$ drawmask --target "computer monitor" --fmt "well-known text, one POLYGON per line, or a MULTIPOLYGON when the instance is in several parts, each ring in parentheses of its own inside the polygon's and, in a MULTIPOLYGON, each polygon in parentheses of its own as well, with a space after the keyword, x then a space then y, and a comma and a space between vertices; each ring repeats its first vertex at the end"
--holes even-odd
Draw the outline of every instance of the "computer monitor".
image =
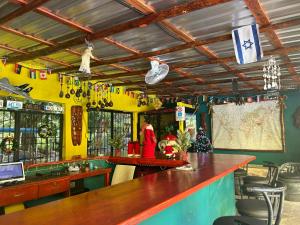
POLYGON ((24 168, 23 167, 23 162, 14 162, 10 163, 6 163, 0 164, 0 184, 17 181, 21 181, 25 180, 24 168))

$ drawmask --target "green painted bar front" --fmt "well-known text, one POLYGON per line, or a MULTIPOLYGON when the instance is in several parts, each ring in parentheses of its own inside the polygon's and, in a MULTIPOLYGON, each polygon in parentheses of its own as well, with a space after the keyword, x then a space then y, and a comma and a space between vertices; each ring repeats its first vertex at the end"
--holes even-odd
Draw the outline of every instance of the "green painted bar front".
POLYGON ((233 173, 231 173, 224 177, 219 179, 211 184, 201 189, 180 201, 149 218, 140 223, 142 225, 164 225, 168 224, 177 225, 212 225, 214 220, 220 216, 231 215, 235 215, 234 179, 233 173))

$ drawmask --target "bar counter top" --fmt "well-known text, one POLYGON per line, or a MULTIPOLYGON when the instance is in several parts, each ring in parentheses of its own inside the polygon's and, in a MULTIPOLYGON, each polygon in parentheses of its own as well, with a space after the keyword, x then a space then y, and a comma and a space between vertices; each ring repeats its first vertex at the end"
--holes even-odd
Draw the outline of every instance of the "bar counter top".
POLYGON ((227 175, 242 166, 254 160, 255 156, 237 155, 189 153, 189 162, 192 164, 193 170, 189 171, 178 170, 174 168, 135 179, 121 184, 99 189, 42 205, 6 215, 0 217, 0 224, 19 225, 82 225, 95 225, 103 224, 107 225, 126 224, 136 224, 146 219, 181 200, 221 178, 227 175))

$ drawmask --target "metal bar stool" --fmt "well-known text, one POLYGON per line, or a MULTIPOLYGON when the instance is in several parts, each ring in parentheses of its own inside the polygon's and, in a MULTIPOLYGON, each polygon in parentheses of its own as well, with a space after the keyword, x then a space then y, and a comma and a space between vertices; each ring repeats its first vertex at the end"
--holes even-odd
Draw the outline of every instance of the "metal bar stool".
MULTIPOLYGON (((214 221, 213 225, 274 225, 279 225, 281 218, 282 211, 284 198, 284 193, 286 186, 281 182, 277 182, 272 186, 266 185, 265 187, 261 186, 257 187, 248 187, 247 191, 263 195, 264 200, 254 200, 258 202, 244 202, 244 209, 238 208, 242 206, 237 204, 238 211, 242 216, 226 216, 218 218, 214 221)), ((247 199, 245 200, 238 200, 241 201, 246 201, 254 199, 247 199)))
POLYGON ((263 167, 267 167, 268 168, 268 172, 266 177, 256 176, 247 176, 243 178, 243 183, 246 184, 253 183, 258 184, 256 183, 265 184, 270 184, 274 176, 278 174, 278 166, 271 162, 264 162, 263 167))

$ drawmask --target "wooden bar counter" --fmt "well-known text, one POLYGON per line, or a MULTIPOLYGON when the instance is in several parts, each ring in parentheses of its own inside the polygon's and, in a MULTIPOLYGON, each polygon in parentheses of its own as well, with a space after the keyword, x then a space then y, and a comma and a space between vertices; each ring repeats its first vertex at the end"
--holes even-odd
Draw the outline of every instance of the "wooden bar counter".
MULTIPOLYGON (((200 191, 217 182, 227 176, 231 176, 233 171, 255 159, 254 156, 231 155, 219 154, 207 154, 193 153, 189 155, 189 161, 193 165, 193 170, 189 171, 178 170, 174 168, 157 173, 148 175, 125 183, 92 191, 46 204, 3 216, 0 216, 0 224, 19 225, 86 225, 97 225, 102 224, 106 225, 125 224, 152 224, 151 219, 158 220, 162 224, 175 224, 172 222, 166 221, 164 215, 167 211, 178 204, 184 204, 186 199, 192 197, 200 191)), ((185 224, 197 224, 192 221, 194 216, 191 214, 187 219, 185 224)), ((221 182, 218 188, 219 192, 226 191, 221 182)), ((203 196, 203 202, 210 202, 209 196, 203 196)), ((219 202, 214 202, 214 206, 218 207, 219 202)), ((195 209, 197 204, 192 204, 195 209)), ((178 211, 173 211, 175 215, 178 211)))

